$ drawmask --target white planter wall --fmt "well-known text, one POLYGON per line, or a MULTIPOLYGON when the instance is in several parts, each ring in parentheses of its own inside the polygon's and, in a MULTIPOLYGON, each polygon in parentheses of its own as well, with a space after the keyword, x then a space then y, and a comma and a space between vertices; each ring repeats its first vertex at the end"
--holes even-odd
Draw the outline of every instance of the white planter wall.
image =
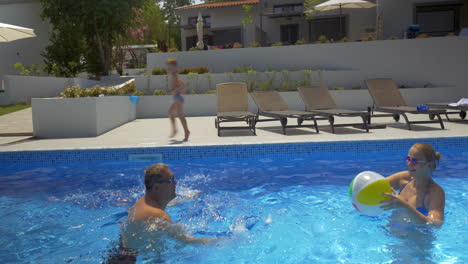
POLYGON ((205 66, 216 73, 232 71, 233 67, 251 65, 256 71, 263 71, 271 67, 281 70, 286 69, 292 70, 311 69, 340 70, 351 70, 363 73, 358 81, 374 77, 389 77, 402 82, 430 83, 434 86, 456 86, 463 89, 468 81, 468 76, 465 72, 468 67, 468 61, 465 56, 468 52, 468 37, 439 37, 437 38, 360 42, 321 44, 259 48, 250 48, 202 51, 167 53, 156 53, 148 54, 148 72, 157 67, 165 67, 164 63, 169 58, 174 58, 178 60, 179 68, 205 66))
MULTIPOLYGON (((463 96, 463 92, 456 88, 452 87, 441 87, 439 88, 424 88, 400 89, 400 90, 408 105, 414 105, 432 102, 454 102, 459 100, 463 96)), ((354 110, 367 110, 367 107, 372 106, 372 99, 367 89, 359 90, 336 90, 329 91, 339 107, 354 110)), ((158 118, 167 117, 167 112, 172 100, 171 96, 141 96, 137 109, 137 118, 158 118)), ((185 116, 214 116, 217 112, 216 95, 212 94, 201 94, 197 95, 185 95, 185 116)), ((291 109, 302 111, 306 108, 297 92, 281 92, 281 95, 288 104, 291 109)), ((257 111, 257 107, 253 101, 249 96, 249 110, 255 114, 257 111)))
MULTIPOLYGON (((346 89, 351 89, 357 87, 366 89, 365 80, 370 78, 389 77, 392 76, 382 76, 365 73, 361 71, 346 70, 326 71, 321 71, 316 70, 309 72, 302 71, 282 72, 274 72, 238 73, 223 73, 195 75, 178 75, 183 80, 187 87, 187 94, 194 89, 198 93, 203 93, 208 90, 216 90, 216 84, 228 82, 248 82, 256 80, 260 87, 270 79, 273 78, 273 89, 282 90, 284 80, 289 80, 290 89, 299 86, 303 86, 304 81, 310 80, 311 85, 324 85, 332 89, 338 87, 346 89)), ((143 92, 148 95, 153 94, 154 90, 167 90, 168 83, 166 75, 155 75, 151 76, 139 76, 135 78, 136 82, 136 89, 143 92)), ((422 80, 422 81, 408 77, 404 80, 400 79, 394 79, 398 85, 404 85, 408 87, 420 87, 429 86, 427 87, 442 86, 422 80)))
POLYGON ((131 103, 128 96, 107 96, 105 97, 67 98, 48 98, 44 99, 36 98, 32 99, 32 105, 33 125, 34 135, 39 138, 63 138, 86 137, 95 137, 126 123, 136 119, 136 106, 131 103))
POLYGON ((32 98, 43 98, 56 97, 67 88, 73 86, 79 86, 82 88, 90 88, 99 85, 104 87, 107 86, 118 86, 133 79, 133 77, 122 77, 118 76, 109 78, 104 78, 100 81, 92 80, 81 78, 64 78, 50 77, 28 76, 19 76, 8 75, 4 76, 0 76, 0 80, 3 80, 3 88, 4 92, 0 94, 0 105, 9 105, 21 102, 30 102, 32 98))

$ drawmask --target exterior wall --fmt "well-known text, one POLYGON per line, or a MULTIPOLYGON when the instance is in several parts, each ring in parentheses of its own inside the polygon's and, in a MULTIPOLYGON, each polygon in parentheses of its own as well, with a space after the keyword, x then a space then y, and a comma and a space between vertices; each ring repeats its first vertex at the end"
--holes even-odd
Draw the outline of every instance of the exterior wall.
MULTIPOLYGON (((238 28, 242 28, 243 32, 243 38, 240 42, 247 48, 251 43, 260 41, 260 28, 266 33, 266 39, 262 39, 264 43, 271 44, 280 41, 280 26, 287 24, 299 24, 299 40, 309 40, 309 22, 305 17, 277 18, 270 18, 266 16, 260 17, 260 14, 272 14, 274 5, 288 4, 294 2, 285 0, 274 0, 272 1, 264 1, 259 5, 255 5, 251 12, 253 22, 245 28, 243 28, 242 21, 245 16, 244 12, 241 6, 219 8, 199 9, 182 10, 177 13, 181 16, 181 25, 186 25, 189 17, 196 17, 200 11, 203 16, 211 16, 211 29, 238 28)), ((346 16, 348 21, 347 34, 349 39, 359 39, 366 36, 365 29, 375 27, 375 7, 368 9, 343 9, 342 14, 346 16)), ((196 29, 181 29, 181 36, 183 41, 182 46, 183 51, 187 49, 185 41, 186 37, 196 35, 196 29)), ((338 10, 317 13, 313 16, 314 18, 339 16, 338 10)), ((209 34, 210 30, 204 29, 205 34, 209 34)), ((304 1, 298 0, 293 3, 300 3, 304 1)))
POLYGON ((24 76, 17 76, 7 75, 5 76, 0 76, 0 80, 3 80, 4 88, 3 86, 4 92, 0 94, 0 105, 8 105, 15 104, 19 102, 27 102, 31 101, 31 98, 52 97, 59 96, 62 91, 66 88, 75 85, 79 85, 82 87, 90 87, 99 83, 96 81, 78 78, 66 78, 46 77, 24 76))
MULTIPOLYGON (((394 36, 402 38, 404 32, 408 27, 410 25, 414 24, 414 6, 417 4, 429 3, 454 2, 449 0, 382 0, 377 0, 378 4, 377 9, 377 13, 383 13, 383 39, 387 39, 389 37, 394 36)), ((468 20, 468 15, 463 18, 468 20)), ((468 27, 468 23, 466 23, 464 27, 468 27)), ((466 3, 464 9, 468 8, 466 3)))
POLYGON ((97 98, 61 98, 59 99, 50 98, 46 99, 32 99, 32 112, 34 136, 41 138, 62 138, 85 137, 92 137, 97 136, 96 105, 97 98))
MULTIPOLYGON (((450 102, 456 101, 464 95, 462 90, 452 87, 444 87, 442 88, 425 88, 403 89, 400 90, 408 105, 415 105, 425 103, 434 102, 434 100, 441 102, 450 102)), ((160 118, 167 117, 167 111, 172 99, 170 96, 141 96, 140 101, 137 106, 137 119, 152 118, 160 118)), ((372 100, 367 89, 360 90, 330 91, 339 108, 357 110, 365 110, 372 105, 372 100)), ((187 95, 184 110, 186 116, 215 116, 217 112, 216 99, 216 94, 206 94, 202 95, 187 95)), ((291 109, 302 111, 306 108, 301 98, 297 92, 280 92, 281 95, 291 109)), ((253 113, 257 113, 257 107, 249 95, 249 110, 253 113)))
POLYGON ((235 66, 250 65, 259 72, 272 67, 279 70, 288 69, 299 69, 352 70, 361 72, 361 81, 368 78, 387 77, 406 83, 423 83, 432 86, 455 86, 466 90, 468 62, 461 54, 468 54, 468 37, 439 37, 423 39, 395 40, 307 45, 260 48, 251 48, 188 52, 148 54, 148 70, 157 67, 163 67, 167 58, 177 58, 180 68, 199 66, 206 66, 214 72, 230 72, 235 66))
POLYGON ((32 28, 35 30, 36 38, 31 38, 18 40, 11 42, 2 42, 0 46, 0 56, 1 60, 0 75, 7 74, 16 74, 17 70, 13 66, 15 63, 20 62, 28 66, 31 64, 43 64, 43 59, 41 55, 48 43, 50 26, 48 22, 44 22, 40 17, 41 11, 41 7, 38 0, 32 0, 30 1, 0 1, 0 21, 4 23, 11 24, 23 27, 32 28))
POLYGON ((96 134, 100 135, 122 125, 132 121, 136 119, 136 105, 129 102, 129 96, 105 96, 97 99, 96 110, 96 134))
POLYGON ((111 96, 107 97, 69 98, 52 98, 40 99, 36 98, 32 100, 32 112, 34 136, 41 138, 64 138, 87 137, 95 137, 135 119, 136 115, 136 109, 135 105, 131 104, 128 96, 111 96))

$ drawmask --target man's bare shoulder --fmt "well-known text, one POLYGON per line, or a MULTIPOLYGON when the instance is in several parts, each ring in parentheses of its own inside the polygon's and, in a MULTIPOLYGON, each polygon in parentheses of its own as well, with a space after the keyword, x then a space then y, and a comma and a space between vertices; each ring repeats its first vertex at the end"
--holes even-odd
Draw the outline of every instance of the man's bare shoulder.
POLYGON ((146 220, 150 218, 156 218, 160 219, 165 220, 171 223, 172 222, 169 216, 165 211, 155 207, 151 206, 146 203, 145 202, 143 198, 142 198, 136 202, 135 205, 130 208, 129 211, 130 220, 133 221, 146 220))

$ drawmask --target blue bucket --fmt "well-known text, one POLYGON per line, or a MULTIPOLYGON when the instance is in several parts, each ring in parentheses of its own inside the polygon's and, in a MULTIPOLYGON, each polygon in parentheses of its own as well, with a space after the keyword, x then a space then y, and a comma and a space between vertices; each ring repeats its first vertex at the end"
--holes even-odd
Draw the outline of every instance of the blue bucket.
POLYGON ((135 95, 131 95, 129 96, 130 100, 131 103, 136 105, 137 103, 138 105, 139 97, 140 96, 135 95))

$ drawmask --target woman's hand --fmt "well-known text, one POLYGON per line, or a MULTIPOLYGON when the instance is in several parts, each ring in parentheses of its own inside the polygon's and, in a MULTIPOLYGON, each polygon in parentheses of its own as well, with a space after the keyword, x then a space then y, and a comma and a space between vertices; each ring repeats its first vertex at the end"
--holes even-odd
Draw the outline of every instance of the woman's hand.
POLYGON ((400 208, 408 208, 408 203, 400 197, 400 195, 396 193, 396 192, 392 187, 392 194, 384 193, 382 193, 382 195, 390 198, 390 200, 385 200, 381 202, 380 203, 380 208, 381 208, 386 211, 400 208))

